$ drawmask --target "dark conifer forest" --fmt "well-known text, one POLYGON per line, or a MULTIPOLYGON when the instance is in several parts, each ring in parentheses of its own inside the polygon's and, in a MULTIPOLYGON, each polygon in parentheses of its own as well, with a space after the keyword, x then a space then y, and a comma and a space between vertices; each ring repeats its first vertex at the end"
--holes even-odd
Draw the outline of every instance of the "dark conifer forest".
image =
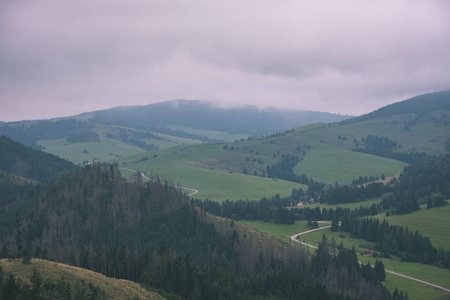
POLYGON ((49 182, 54 179, 63 172, 69 170, 73 170, 77 168, 74 164, 58 157, 54 155, 32 149, 12 140, 9 138, 4 136, 0 136, 0 170, 19 176, 41 182, 49 182))
POLYGON ((19 185, 9 181, 1 181, 0 226, 0 257, 17 258, 27 256, 49 259, 93 270, 112 277, 133 280, 184 298, 199 299, 294 299, 298 298, 315 299, 345 299, 358 298, 389 299, 389 293, 380 285, 379 280, 368 279, 362 276, 359 269, 354 270, 340 263, 324 266, 326 273, 316 271, 314 260, 304 251, 263 234, 253 234, 242 225, 231 220, 214 217, 197 207, 169 182, 150 182, 145 184, 137 177, 134 182, 124 182, 116 165, 104 165, 96 164, 65 173, 50 184, 19 185))

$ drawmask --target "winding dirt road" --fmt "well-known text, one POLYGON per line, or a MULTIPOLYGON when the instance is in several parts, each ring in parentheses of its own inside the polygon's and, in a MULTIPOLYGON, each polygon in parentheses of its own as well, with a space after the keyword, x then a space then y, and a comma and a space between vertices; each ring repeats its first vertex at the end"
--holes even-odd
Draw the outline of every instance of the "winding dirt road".
MULTIPOLYGON (((128 168, 120 167, 118 168, 121 169, 126 170, 134 172, 139 172, 144 179, 151 181, 155 181, 155 180, 148 177, 142 172, 137 170, 132 169, 128 168)), ((186 195, 190 197, 193 195, 197 194, 199 191, 196 189, 188 187, 185 187, 181 186, 182 189, 191 190, 192 192, 186 195)))
MULTIPOLYGON (((446 292, 450 293, 450 289, 431 283, 415 278, 408 276, 395 272, 388 270, 385 269, 385 272, 395 275, 399 276, 412 280, 431 286, 442 290, 446 292)), ((312 232, 329 228, 332 226, 325 226, 323 227, 310 230, 300 233, 294 235, 290 237, 290 239, 296 242, 311 248, 317 249, 317 247, 306 243, 297 238, 300 236, 312 232)), ((360 264, 363 262, 359 262, 360 264)))

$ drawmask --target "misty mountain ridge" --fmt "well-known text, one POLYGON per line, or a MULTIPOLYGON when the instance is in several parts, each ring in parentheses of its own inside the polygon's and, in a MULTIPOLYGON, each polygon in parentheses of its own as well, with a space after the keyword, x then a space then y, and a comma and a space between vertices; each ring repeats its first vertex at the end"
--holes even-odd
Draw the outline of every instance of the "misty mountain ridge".
MULTIPOLYGON (((283 109, 260 109, 255 106, 227 107, 220 107, 220 103, 195 100, 175 100, 140 106, 125 106, 85 113, 71 117, 47 120, 0 123, 0 135, 4 135, 27 146, 46 151, 80 164, 95 161, 109 161, 148 151, 189 144, 209 142, 231 142, 252 137, 267 136, 301 126, 315 123, 349 125, 375 118, 390 123, 403 123, 406 130, 410 130, 418 121, 425 124, 448 123, 447 113, 450 109, 450 91, 443 91, 419 96, 383 107, 371 113, 362 116, 351 118, 341 115, 322 112, 289 110, 283 109)), ((377 134, 381 129, 380 124, 374 124, 372 129, 366 129, 377 134)), ((383 136, 390 135, 383 126, 383 136)), ((348 136, 343 132, 337 135, 348 136)))
POLYGON ((158 127, 169 125, 234 133, 269 134, 299 126, 314 123, 329 123, 341 121, 349 117, 337 114, 314 111, 290 110, 274 108, 259 109, 258 107, 248 105, 236 107, 221 107, 219 103, 196 100, 185 100, 179 99, 140 106, 124 106, 93 112, 94 120, 103 124, 111 124, 146 130, 158 131, 158 127))
POLYGON ((450 90, 445 90, 443 91, 429 93, 417 96, 385 106, 369 113, 342 121, 341 124, 352 124, 378 118, 388 117, 411 113, 422 114, 435 111, 450 111, 450 90))

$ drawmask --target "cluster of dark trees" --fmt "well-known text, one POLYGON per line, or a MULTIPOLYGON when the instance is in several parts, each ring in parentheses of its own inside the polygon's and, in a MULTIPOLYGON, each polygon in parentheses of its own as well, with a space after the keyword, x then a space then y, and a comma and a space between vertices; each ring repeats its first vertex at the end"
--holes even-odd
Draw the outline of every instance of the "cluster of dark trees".
POLYGON ((67 145, 68 144, 84 142, 99 142, 99 135, 88 128, 79 128, 81 129, 74 130, 69 133, 66 138, 67 145))
POLYGON ((393 192, 382 199, 382 206, 384 210, 391 210, 396 214, 403 214, 412 212, 421 208, 419 204, 428 204, 428 208, 442 206, 447 202, 444 200, 450 198, 450 154, 431 158, 424 162, 417 164, 407 166, 393 186, 380 183, 374 183, 363 186, 325 186, 328 188, 322 190, 318 189, 315 194, 320 193, 318 200, 323 203, 333 204, 353 202, 359 202, 388 193, 393 192))
POLYGON ((359 185, 370 182, 375 181, 379 179, 377 176, 361 176, 357 179, 353 179, 352 181, 352 185, 359 185))
POLYGON ((423 236, 417 232, 410 232, 407 227, 405 228, 395 225, 390 225, 385 220, 381 222, 377 219, 367 218, 361 218, 351 214, 343 214, 341 221, 341 229, 363 239, 377 243, 376 244, 375 250, 383 252, 387 255, 397 255, 404 261, 420 262, 426 264, 433 264, 450 268, 450 252, 441 248, 437 249, 433 247, 428 237, 423 236))
MULTIPOLYGON (((333 284, 345 284, 353 278, 358 278, 358 280, 352 282, 356 285, 364 285, 368 283, 377 284, 385 280, 386 275, 385 273, 384 264, 380 261, 376 260, 374 268, 370 263, 366 264, 359 264, 354 246, 351 250, 343 247, 342 243, 337 247, 323 235, 322 239, 318 246, 318 248, 311 260, 312 270, 315 276, 321 277, 333 284), (332 274, 337 272, 340 276, 336 277, 329 276, 330 272, 332 274)), ((396 288, 392 296, 388 290, 384 289, 382 291, 383 297, 387 297, 390 299, 409 299, 408 294, 401 291, 400 293, 396 288)), ((373 297, 375 298, 380 297, 380 295, 373 297)))
POLYGON ((368 135, 367 137, 362 139, 363 145, 357 144, 353 151, 361 152, 383 157, 389 158, 413 164, 425 161, 427 159, 427 155, 423 152, 414 152, 410 153, 402 152, 394 152, 397 148, 397 143, 387 138, 382 136, 372 135, 368 135))
POLYGON ((54 155, 32 149, 12 140, 5 136, 0 136, 0 170, 16 175, 41 182, 49 182, 66 170, 73 170, 77 168, 74 164, 58 157, 54 155))
POLYGON ((127 130, 122 128, 115 128, 108 130, 104 135, 109 138, 119 140, 129 144, 135 145, 143 149, 148 151, 158 149, 153 144, 149 144, 141 139, 152 139, 161 140, 164 139, 150 132, 142 131, 127 130))
MULTIPOLYGON (((216 216, 223 217, 235 220, 257 220, 267 222, 273 222, 279 224, 292 224, 296 221, 300 221, 304 220, 312 222, 325 220, 332 221, 335 217, 339 219, 345 214, 349 214, 351 209, 338 207, 336 209, 323 207, 321 210, 319 207, 312 208, 308 206, 303 206, 291 207, 296 204, 295 197, 301 190, 294 189, 291 197, 281 197, 277 195, 270 198, 263 198, 258 201, 243 200, 233 201, 227 200, 219 204, 217 201, 194 199, 192 200, 197 206, 210 213, 216 216)), ((377 214, 382 209, 380 204, 374 204, 370 206, 361 206, 352 210, 352 214, 356 216, 368 216, 377 214)))
MULTIPOLYGON (((0 257, 16 258, 31 255, 90 269, 112 277, 127 279, 157 287, 182 298, 201 299, 209 298, 242 299, 280 299, 304 297, 318 299, 341 299, 364 298, 374 295, 379 295, 378 299, 390 299, 379 283, 369 282, 362 278, 355 279, 362 284, 354 285, 355 278, 348 276, 348 282, 329 282, 320 276, 311 276, 312 267, 307 253, 300 249, 280 242, 269 236, 254 235, 242 225, 227 219, 216 218, 197 207, 169 182, 151 182, 143 184, 138 176, 134 182, 124 182, 115 164, 110 166, 94 164, 64 174, 49 184, 19 185, 4 181, 0 182, 0 192, 7 197, 0 197, 0 257)), ((327 277, 340 277, 340 272, 327 272, 327 277)))
POLYGON ((293 169, 298 163, 301 160, 297 156, 291 155, 287 155, 283 154, 281 161, 276 163, 271 166, 267 165, 266 169, 267 177, 272 178, 276 178, 298 183, 307 184, 309 183, 308 177, 304 175, 300 176, 294 174, 293 169))
POLYGON ((420 209, 419 203, 425 204, 428 200, 437 194, 442 196, 442 198, 438 196, 441 200, 435 200, 435 204, 439 206, 444 204, 446 199, 450 198, 450 154, 432 158, 423 163, 407 166, 400 176, 399 181, 394 188, 393 194, 383 199, 382 203, 384 209, 392 209, 397 214, 405 214, 420 209))
POLYGON ((334 245, 323 235, 321 241, 318 246, 318 249, 312 257, 313 272, 317 274, 324 274, 330 266, 337 268, 346 268, 349 274, 361 272, 361 276, 367 281, 376 283, 384 281, 386 276, 385 272, 384 265, 381 261, 376 260, 374 268, 369 263, 360 265, 357 258, 355 248, 349 249, 344 248, 342 243, 338 246, 334 245))
POLYGON ((86 122, 73 119, 63 119, 65 120, 51 121, 46 120, 33 123, 20 125, 7 123, 1 126, 0 127, 0 135, 4 135, 25 145, 36 149, 40 149, 37 143, 39 140, 50 139, 57 139, 66 138, 67 143, 71 143, 93 141, 99 141, 99 136, 91 130, 94 125, 92 122, 86 122))
POLYGON ((330 186, 328 190, 320 196, 319 201, 322 203, 334 204, 345 203, 352 203, 364 201, 370 198, 381 196, 385 193, 392 191, 391 187, 382 183, 372 183, 365 186, 344 186, 336 187, 330 186))
POLYGON ((152 131, 153 131, 169 135, 174 136, 185 138, 207 142, 215 142, 219 143, 220 142, 224 142, 224 140, 218 139, 212 139, 206 136, 199 135, 187 132, 182 130, 176 129, 175 130, 170 128, 170 127, 159 125, 154 127, 153 126, 152 131))
POLYGON ((5 272, 0 265, 0 299, 11 300, 26 300, 30 299, 37 300, 58 299, 65 300, 102 300, 107 299, 106 293, 97 286, 91 283, 87 283, 83 280, 78 281, 72 285, 62 278, 56 281, 43 277, 35 266, 32 269, 32 273, 29 279, 30 284, 15 277, 14 274, 5 272))

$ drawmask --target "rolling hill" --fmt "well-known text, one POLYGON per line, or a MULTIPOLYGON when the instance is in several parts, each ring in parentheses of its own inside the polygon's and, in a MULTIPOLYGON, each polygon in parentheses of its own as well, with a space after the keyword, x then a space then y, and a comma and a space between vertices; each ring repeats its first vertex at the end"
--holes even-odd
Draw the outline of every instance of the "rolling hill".
MULTIPOLYGON (((282 166, 285 158, 294 157, 298 160, 296 164, 284 168, 298 177, 305 175, 308 179, 329 184, 350 184, 361 176, 374 177, 390 176, 400 173, 408 163, 418 162, 432 156, 447 153, 450 134, 450 111, 444 109, 450 100, 448 92, 430 94, 381 109, 383 116, 366 118, 362 121, 355 120, 351 122, 306 125, 261 138, 250 138, 236 142, 186 146, 143 153, 117 160, 121 166, 169 178, 183 185, 199 189, 198 198, 222 201, 226 199, 234 200, 247 198, 257 200, 262 197, 289 194, 293 188, 307 188, 297 183, 290 186, 276 186, 288 175, 268 174, 268 170, 276 166, 282 166), (437 97, 436 104, 426 111, 422 110, 433 98, 437 97), (414 110, 410 110, 412 100, 414 110)), ((308 185, 307 179, 301 182, 308 185)))
POLYGON ((4 135, 25 145, 52 153, 81 165, 92 161, 107 161, 147 151, 172 147, 181 145, 210 142, 226 142, 243 139, 253 135, 272 133, 292 127, 315 122, 334 122, 343 120, 348 117, 335 114, 306 111, 291 111, 274 109, 268 110, 260 110, 255 107, 221 108, 214 104, 202 101, 175 100, 143 106, 122 107, 82 114, 77 116, 57 119, 0 123, 0 135, 4 135))
POLYGON ((98 273, 89 270, 55 262, 39 259, 32 259, 30 263, 23 264, 21 259, 10 260, 6 259, 0 259, 0 266, 3 270, 5 279, 11 273, 17 282, 33 285, 31 281, 34 267, 36 269, 41 278, 42 282, 45 282, 41 288, 40 294, 48 299, 71 299, 71 297, 81 299, 136 299, 143 300, 148 299, 161 300, 165 298, 155 292, 150 291, 144 288, 139 284, 134 282, 120 279, 110 278, 98 273))

